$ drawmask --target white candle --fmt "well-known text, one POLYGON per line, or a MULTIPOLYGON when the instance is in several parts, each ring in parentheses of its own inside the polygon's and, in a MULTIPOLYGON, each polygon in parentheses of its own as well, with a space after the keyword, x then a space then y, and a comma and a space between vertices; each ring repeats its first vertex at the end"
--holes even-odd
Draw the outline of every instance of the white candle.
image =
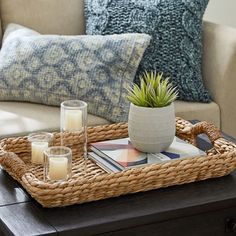
POLYGON ((48 142, 32 142, 31 146, 32 154, 31 158, 31 162, 35 164, 43 164, 44 162, 44 156, 43 152, 47 149, 49 145, 48 146, 48 142))
POLYGON ((65 125, 64 130, 67 131, 71 131, 69 132, 76 131, 80 131, 82 128, 82 111, 80 110, 66 110, 65 113, 65 125))
POLYGON ((67 178, 68 168, 68 159, 64 157, 60 157, 58 158, 54 157, 50 157, 49 160, 49 169, 48 174, 50 179, 53 180, 63 180, 67 178))

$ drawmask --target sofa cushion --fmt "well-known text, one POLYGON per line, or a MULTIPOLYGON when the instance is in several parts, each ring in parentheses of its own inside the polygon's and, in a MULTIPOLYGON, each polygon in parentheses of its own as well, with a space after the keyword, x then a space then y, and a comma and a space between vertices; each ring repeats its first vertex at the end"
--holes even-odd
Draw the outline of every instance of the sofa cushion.
POLYGON ((131 84, 143 54, 150 41, 150 36, 143 34, 131 34, 100 36, 70 36, 40 35, 36 32, 27 28, 12 24, 7 29, 4 38, 2 49, 0 53, 0 100, 15 101, 25 101, 57 106, 63 101, 68 100, 79 99, 88 103, 88 111, 92 114, 100 116, 114 122, 119 122, 127 120, 128 115, 129 103, 126 97, 127 93, 126 88, 131 84))
POLYGON ((2 24, 4 31, 9 23, 14 23, 23 25, 34 29, 38 31, 43 34, 54 34, 71 35, 84 34, 85 29, 84 24, 84 0, 1 0, 0 3, 2 24))
POLYGON ((215 102, 205 103, 196 103, 181 101, 176 101, 175 104, 175 108, 176 116, 182 117, 187 120, 194 120, 207 121, 212 123, 219 127, 221 126, 220 121, 220 110, 219 106, 215 102))
POLYGON ((94 0, 85 0, 86 34, 100 34, 104 35, 108 34, 134 32, 139 32, 150 34, 152 38, 151 44, 145 53, 139 69, 137 79, 138 83, 138 76, 146 70, 149 71, 155 69, 170 77, 174 85, 179 89, 179 100, 210 102, 210 96, 208 92, 205 88, 202 81, 201 67, 202 31, 202 18, 209 0, 167 0, 163 1, 157 0, 106 0, 102 1, 94 0))
MULTIPOLYGON (((59 131, 60 123, 60 108, 56 107, 43 105, 30 103, 14 102, 0 102, 0 137, 16 136, 23 135, 27 135, 32 132, 39 131, 59 131)), ((88 126, 102 125, 110 123, 108 121, 99 117, 88 114, 88 126)))
MULTIPOLYGON (((32 132, 39 131, 58 131, 60 126, 60 108, 56 107, 49 106, 29 103, 13 102, 0 102, 0 138, 11 136, 27 135, 32 132)), ((205 120, 213 123, 219 127, 220 123, 220 116, 219 109, 218 105, 212 102, 208 104, 196 103, 192 103, 180 101, 175 102, 176 115, 182 117, 186 119, 192 119, 205 120)), ((91 126, 108 124, 110 121, 92 115, 88 115, 88 125, 91 126)))

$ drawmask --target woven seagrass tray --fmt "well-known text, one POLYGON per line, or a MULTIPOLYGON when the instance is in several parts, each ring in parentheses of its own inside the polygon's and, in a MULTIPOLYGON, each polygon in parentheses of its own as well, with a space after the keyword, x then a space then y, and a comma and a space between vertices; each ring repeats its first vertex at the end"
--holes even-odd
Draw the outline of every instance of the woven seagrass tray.
MULTIPOLYGON (((196 145, 196 136, 201 133, 207 134, 214 147, 207 152, 207 156, 181 160, 160 164, 155 164, 139 168, 130 169, 122 172, 109 174, 105 172, 88 159, 86 162, 86 169, 83 154, 83 149, 79 142, 79 136, 68 134, 64 135, 73 150, 73 163, 72 178, 64 182, 58 182, 54 181, 48 182, 43 182, 43 168, 38 165, 34 165, 30 163, 30 145, 26 137, 12 138, 5 139, 1 141, 0 146, 1 150, 0 155, 0 163, 4 169, 26 189, 30 195, 40 203, 43 207, 59 207, 114 197, 126 194, 144 191, 203 180, 227 175, 236 168, 236 145, 228 141, 221 137, 220 132, 214 125, 204 122, 194 125, 180 118, 176 118, 176 135, 181 138, 195 145, 196 145)), ((88 128, 88 139, 89 143, 97 141, 126 137, 128 136, 127 123, 115 124, 88 128)), ((60 133, 54 133, 54 145, 60 145, 60 133)))

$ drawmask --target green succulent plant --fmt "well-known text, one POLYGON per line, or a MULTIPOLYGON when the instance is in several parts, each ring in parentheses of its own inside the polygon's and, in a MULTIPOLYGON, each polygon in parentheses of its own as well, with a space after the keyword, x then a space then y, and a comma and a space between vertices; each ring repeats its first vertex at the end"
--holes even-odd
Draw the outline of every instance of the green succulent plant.
POLYGON ((169 105, 174 101, 177 99, 178 93, 176 87, 173 87, 171 83, 169 82, 169 78, 164 78, 163 73, 158 73, 155 71, 147 72, 147 71, 141 76, 140 77, 140 87, 136 84, 134 84, 127 89, 128 91, 128 95, 127 97, 130 102, 137 106, 144 107, 153 107, 151 108, 160 107, 164 107, 169 105))

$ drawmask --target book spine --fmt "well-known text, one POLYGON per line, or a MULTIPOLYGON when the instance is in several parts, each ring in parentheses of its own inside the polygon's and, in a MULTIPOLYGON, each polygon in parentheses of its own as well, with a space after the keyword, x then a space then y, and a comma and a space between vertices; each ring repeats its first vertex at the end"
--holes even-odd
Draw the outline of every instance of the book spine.
POLYGON ((125 168, 117 162, 115 161, 107 155, 102 152, 93 146, 92 145, 91 150, 101 157, 102 158, 108 162, 112 164, 121 170, 125 170, 125 168))

